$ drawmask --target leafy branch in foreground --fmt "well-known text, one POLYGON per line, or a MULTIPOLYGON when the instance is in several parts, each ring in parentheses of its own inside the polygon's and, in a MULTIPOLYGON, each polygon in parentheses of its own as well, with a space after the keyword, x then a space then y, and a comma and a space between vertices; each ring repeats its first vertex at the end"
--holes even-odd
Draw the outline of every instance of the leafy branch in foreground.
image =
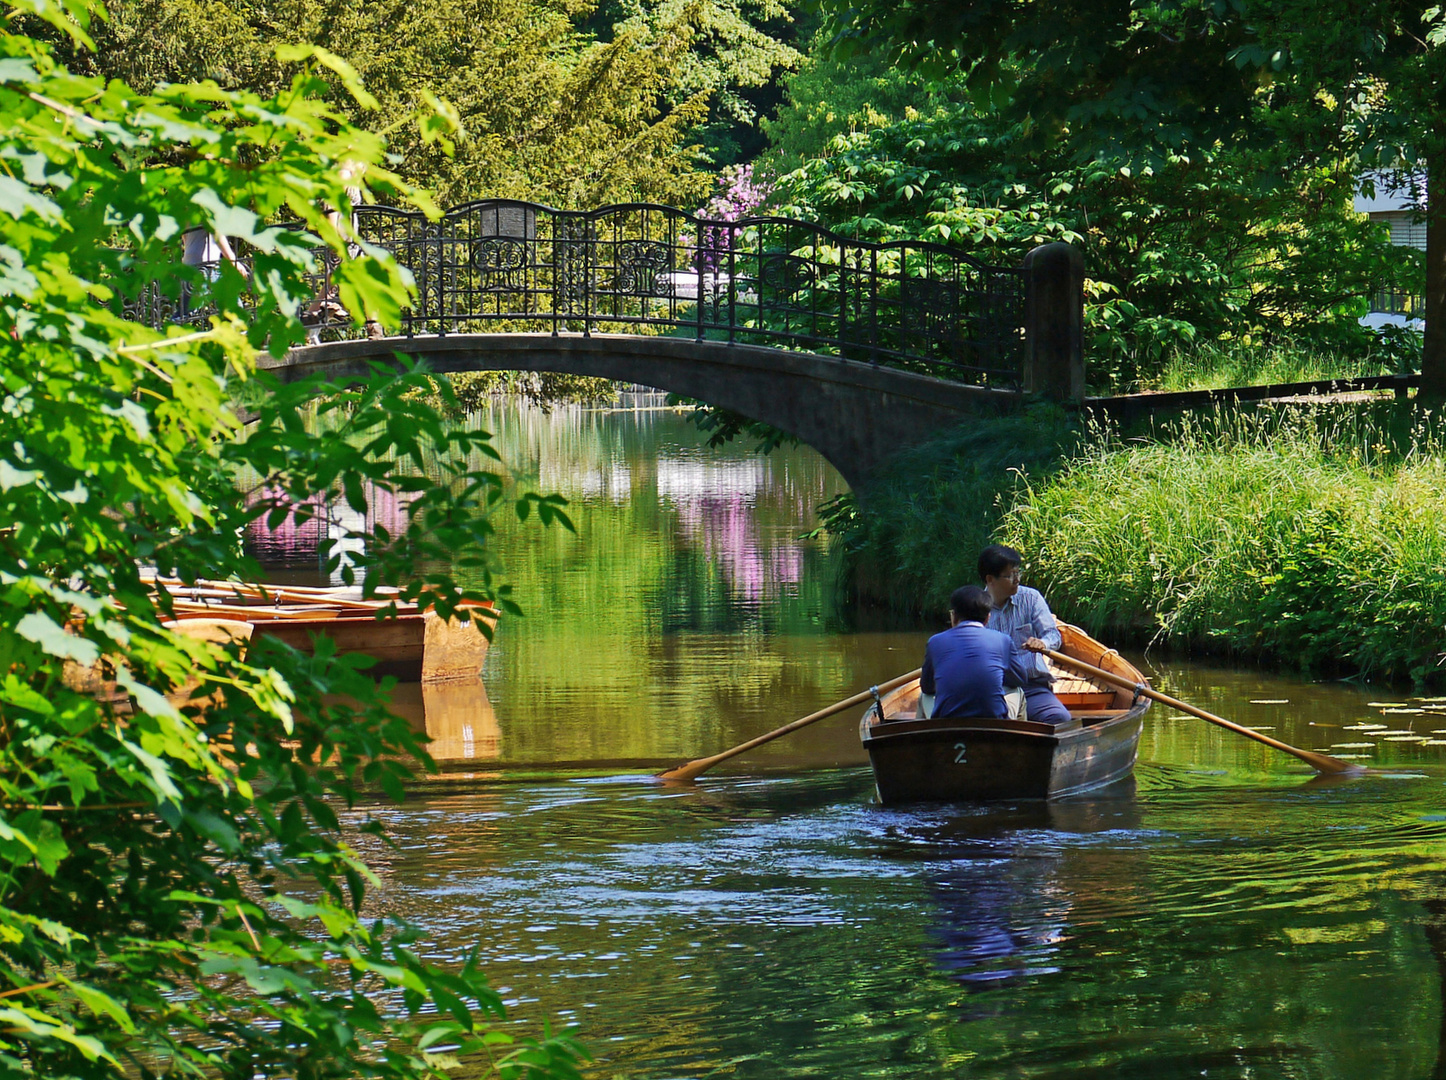
MULTIPOLYGON (((141 579, 142 564, 186 577, 254 574, 238 538, 257 516, 343 500, 355 508, 371 488, 416 499, 402 535, 373 534, 360 570, 367 590, 385 582, 432 594, 444 610, 468 596, 505 598, 484 572, 471 593, 440 572, 414 581, 413 563, 441 551, 485 570, 486 512, 500 497, 484 433, 455 433, 416 394, 419 376, 380 373, 352 390, 316 383, 279 386, 256 362, 304 340, 299 315, 323 255, 341 260, 333 276, 347 311, 392 320, 410 295, 406 272, 347 234, 355 192, 428 207, 427 199, 385 169, 385 145, 325 101, 334 81, 361 107, 370 100, 349 65, 318 48, 290 50, 298 74, 272 97, 222 90, 210 83, 159 86, 152 94, 66 72, 42 43, 13 31, 16 12, 30 12, 85 46, 88 6, 7 0, 0 28, 0 772, 0 1075, 23 1077, 414 1077, 438 1073, 465 1055, 504 1076, 576 1076, 582 1048, 565 1033, 517 1045, 482 1021, 503 1011, 474 960, 444 970, 425 961, 414 931, 388 919, 360 920, 371 874, 343 838, 338 812, 370 786, 398 794, 415 764, 430 765, 422 737, 387 709, 385 695, 355 661, 260 643, 246 653, 177 634, 141 579), (213 280, 179 263, 181 234, 194 227, 247 246, 252 270, 227 262, 213 280), (214 307, 208 327, 153 329, 127 316, 137 302, 157 296, 214 307), (257 417, 244 425, 232 403, 244 384, 257 417), (428 483, 423 467, 441 461, 449 482, 428 483), (310 410, 342 418, 318 434, 310 410)), ((525 506, 567 523, 555 501, 526 498, 525 506)), ((446 138, 436 113, 419 118, 425 138, 446 138)))

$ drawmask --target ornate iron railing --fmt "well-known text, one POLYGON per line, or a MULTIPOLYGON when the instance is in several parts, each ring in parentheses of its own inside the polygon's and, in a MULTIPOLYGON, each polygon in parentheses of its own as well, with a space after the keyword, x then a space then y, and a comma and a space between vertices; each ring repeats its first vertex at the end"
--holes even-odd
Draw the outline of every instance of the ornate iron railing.
MULTIPOLYGON (((659 204, 625 204, 592 211, 563 211, 527 202, 491 200, 463 204, 434 221, 415 211, 369 205, 354 212, 359 238, 390 252, 416 278, 417 300, 396 329, 408 336, 497 331, 569 333, 640 332, 821 352, 983 385, 1018 388, 1024 359, 1027 277, 1021 268, 991 266, 947 246, 909 241, 877 244, 845 238, 813 224, 773 217, 714 222, 659 204)), ((361 334, 331 289, 328 267, 319 275, 315 298, 302 314, 315 341, 361 334)), ((207 312, 168 300, 171 310, 146 313, 172 321, 195 321, 207 312)))

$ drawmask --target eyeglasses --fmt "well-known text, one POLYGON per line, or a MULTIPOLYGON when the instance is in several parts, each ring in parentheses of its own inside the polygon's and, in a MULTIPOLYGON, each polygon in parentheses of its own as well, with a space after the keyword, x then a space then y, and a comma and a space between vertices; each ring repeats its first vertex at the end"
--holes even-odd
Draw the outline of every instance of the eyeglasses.
POLYGON ((1009 569, 997 575, 1000 579, 1018 581, 1021 579, 1021 568, 1017 566, 1009 569))

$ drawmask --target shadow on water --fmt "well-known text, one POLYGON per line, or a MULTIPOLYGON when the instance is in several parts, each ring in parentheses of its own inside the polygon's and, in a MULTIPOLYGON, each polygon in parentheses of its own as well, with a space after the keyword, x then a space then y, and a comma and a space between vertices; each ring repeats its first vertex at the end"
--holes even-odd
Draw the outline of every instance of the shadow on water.
POLYGON ((1436 1064, 1431 1076, 1432 1080, 1446 1080, 1446 875, 1433 877, 1426 885, 1427 893, 1420 899, 1428 917, 1423 923, 1423 929, 1427 942, 1436 962, 1440 977, 1440 990, 1442 1005, 1438 1039, 1438 1054, 1436 1064))

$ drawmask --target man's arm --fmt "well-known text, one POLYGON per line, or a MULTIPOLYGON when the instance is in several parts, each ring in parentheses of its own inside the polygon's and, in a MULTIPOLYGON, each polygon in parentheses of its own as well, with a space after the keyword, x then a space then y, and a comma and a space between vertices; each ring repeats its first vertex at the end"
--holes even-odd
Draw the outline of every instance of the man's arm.
POLYGON ((1062 647, 1062 636, 1058 628, 1056 620, 1042 594, 1035 591, 1036 600, 1029 615, 1035 635, 1044 642, 1047 647, 1059 651, 1062 647))

